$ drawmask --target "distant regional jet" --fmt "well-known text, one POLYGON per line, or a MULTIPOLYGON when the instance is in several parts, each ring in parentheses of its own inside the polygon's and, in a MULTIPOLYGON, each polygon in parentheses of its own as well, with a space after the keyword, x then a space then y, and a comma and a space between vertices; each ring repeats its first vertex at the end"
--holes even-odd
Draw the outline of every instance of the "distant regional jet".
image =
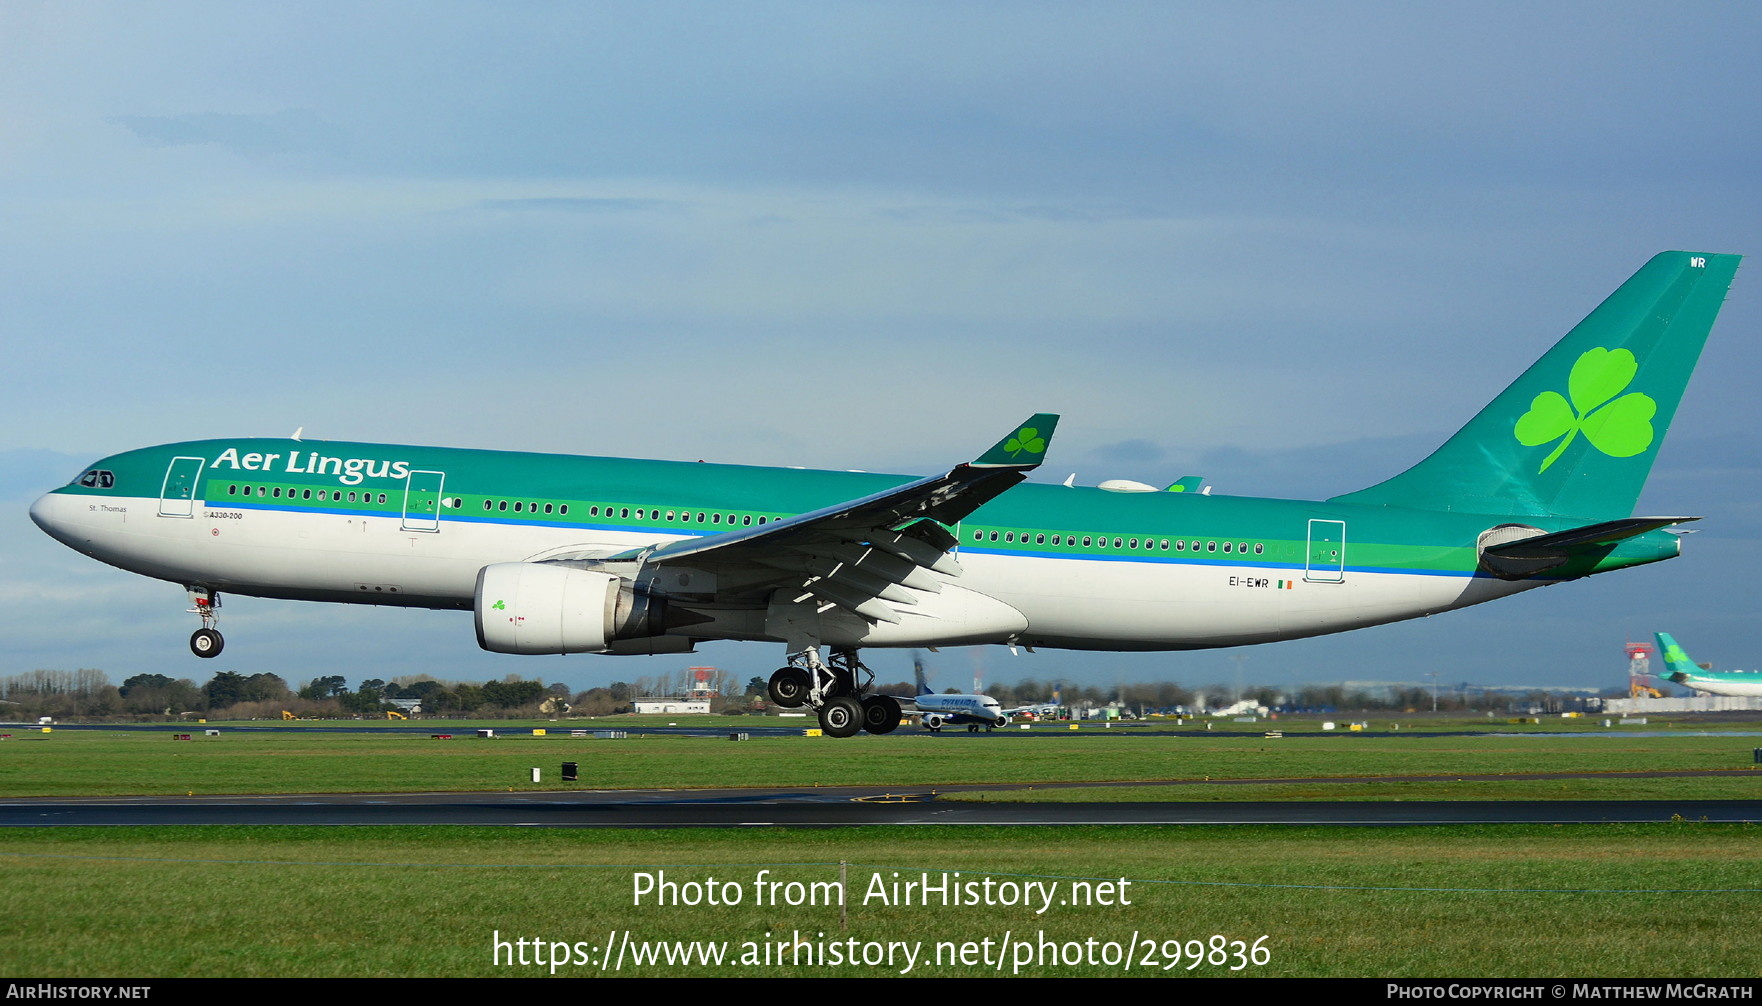
MULTIPOLYGON (((1739 256, 1668 251, 1653 258, 1437 451, 1407 471, 1369 488, 1320 502, 1021 483, 1045 458, 1058 416, 1032 415, 972 461, 929 477, 315 441, 226 438, 138 449, 104 458, 30 507, 34 522, 71 548, 118 567, 185 586, 202 624, 189 643, 199 657, 220 653, 220 594, 472 610, 480 647, 499 653, 686 653, 704 639, 780 642, 789 662, 769 680, 778 703, 811 706, 832 736, 894 729, 900 709, 876 694, 858 648, 990 644, 1124 651, 1222 647, 1318 635, 1443 612, 1538 587, 1678 556, 1677 516, 1632 517, 1633 507, 1739 263, 1739 256)), ((885 421, 844 418, 847 430, 885 428, 885 421)))
POLYGON ((1667 680, 1705 694, 1732 696, 1762 696, 1762 671, 1732 671, 1722 672, 1706 671, 1692 661, 1680 645, 1668 633, 1658 632, 1655 636, 1659 650, 1669 673, 1663 676, 1667 680))

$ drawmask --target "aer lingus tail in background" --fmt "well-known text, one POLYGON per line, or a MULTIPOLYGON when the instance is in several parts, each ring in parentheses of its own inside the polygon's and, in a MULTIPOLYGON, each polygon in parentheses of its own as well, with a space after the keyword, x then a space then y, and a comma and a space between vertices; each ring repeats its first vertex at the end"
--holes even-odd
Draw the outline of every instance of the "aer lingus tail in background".
POLYGON ((1524 516, 1575 516, 1605 519, 1630 515, 1739 263, 1740 256, 1666 251, 1655 256, 1436 452, 1407 471, 1373 487, 1335 498, 1336 502, 1524 516))
POLYGON ((1655 636, 1659 652, 1666 667, 1665 679, 1707 694, 1737 696, 1762 696, 1762 671, 1737 671, 1717 672, 1704 669, 1693 662, 1680 645, 1668 633, 1658 632, 1655 636))

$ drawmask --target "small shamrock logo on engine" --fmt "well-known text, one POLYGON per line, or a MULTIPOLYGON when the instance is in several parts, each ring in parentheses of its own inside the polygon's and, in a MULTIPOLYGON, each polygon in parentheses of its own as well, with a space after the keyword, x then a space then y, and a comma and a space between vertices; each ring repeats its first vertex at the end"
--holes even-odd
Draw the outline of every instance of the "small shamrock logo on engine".
POLYGON ((1629 350, 1595 347, 1582 354, 1571 369, 1568 385, 1569 400, 1553 390, 1535 396, 1528 411, 1515 423, 1514 436, 1523 446, 1537 447, 1559 438, 1560 442, 1542 462, 1537 474, 1547 470, 1582 431, 1592 446, 1608 456, 1623 458, 1638 455, 1650 446, 1655 436, 1651 421, 1656 412, 1656 402, 1646 394, 1635 392, 1616 397, 1631 383, 1637 372, 1637 361, 1629 350))

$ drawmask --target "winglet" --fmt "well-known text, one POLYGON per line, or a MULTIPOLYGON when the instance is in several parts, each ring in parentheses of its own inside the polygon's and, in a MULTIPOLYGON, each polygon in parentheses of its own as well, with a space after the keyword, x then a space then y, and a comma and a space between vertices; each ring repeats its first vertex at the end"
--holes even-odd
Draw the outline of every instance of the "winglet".
POLYGON ((1004 438, 970 464, 974 467, 986 467, 1028 469, 1036 468, 1043 460, 1059 418, 1056 414, 1037 414, 1030 417, 1004 438))

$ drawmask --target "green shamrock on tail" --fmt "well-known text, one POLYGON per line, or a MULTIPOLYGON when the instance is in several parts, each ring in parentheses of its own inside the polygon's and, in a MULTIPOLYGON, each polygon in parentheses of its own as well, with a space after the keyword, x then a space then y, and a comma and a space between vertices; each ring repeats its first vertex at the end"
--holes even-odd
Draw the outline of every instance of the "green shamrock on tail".
POLYGON ((1551 390, 1535 396, 1528 411, 1516 423, 1513 434, 1520 443, 1531 448, 1562 437, 1560 444, 1544 459, 1537 474, 1547 470, 1581 431, 1596 449, 1612 457, 1628 458, 1648 449, 1655 434, 1650 422, 1656 411, 1656 401, 1642 393, 1630 393, 1617 398, 1637 374, 1637 362, 1629 350, 1597 347, 1584 352, 1573 366, 1568 380, 1570 400, 1551 390))
POLYGON ((1044 438, 1040 437, 1036 428, 1025 428, 1020 429, 1017 434, 1005 443, 1004 449, 1010 453, 1012 458, 1024 452, 1032 454, 1040 454, 1045 450, 1046 444, 1044 438))

